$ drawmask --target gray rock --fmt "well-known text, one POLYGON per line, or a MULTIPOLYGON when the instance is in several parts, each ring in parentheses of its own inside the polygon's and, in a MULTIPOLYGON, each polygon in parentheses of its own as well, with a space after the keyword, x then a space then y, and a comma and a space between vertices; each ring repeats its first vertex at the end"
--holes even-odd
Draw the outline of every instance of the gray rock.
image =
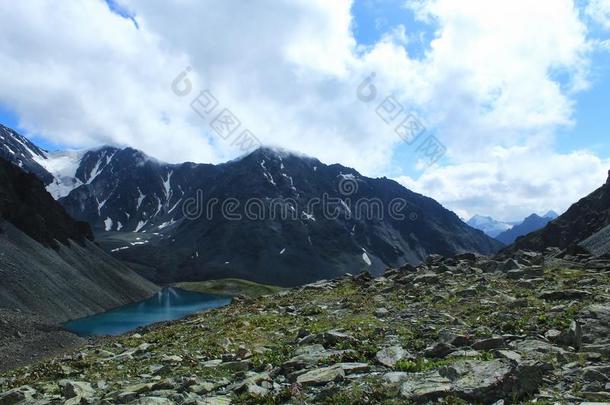
POLYGON ((339 351, 327 350, 320 344, 313 345, 305 346, 299 348, 294 352, 295 356, 283 364, 282 368, 286 371, 290 371, 297 370, 311 366, 317 365, 320 361, 328 359, 343 352, 339 351))
POLYGON ((199 404, 204 405, 230 405, 232 401, 231 400, 229 396, 213 396, 215 397, 210 397, 204 398, 200 400, 199 404))
POLYGON ((456 296, 463 298, 473 297, 477 295, 478 293, 476 288, 472 287, 465 289, 456 291, 456 296))
POLYGON ((151 391, 155 384, 153 383, 140 383, 142 384, 137 384, 129 386, 123 389, 124 392, 130 392, 138 394, 141 394, 146 393, 151 391))
POLYGON ((203 382, 203 383, 195 385, 190 386, 188 389, 190 392, 195 393, 200 395, 203 394, 207 394, 215 390, 216 389, 216 385, 212 383, 208 382, 203 382))
POLYGON ((478 264, 478 265, 484 272, 489 273, 493 273, 497 271, 499 271, 501 264, 500 262, 493 260, 486 260, 488 261, 483 261, 478 264))
POLYGON ((364 373, 368 372, 370 370, 370 366, 368 364, 364 363, 339 363, 334 366, 341 368, 344 371, 346 375, 364 373))
POLYGON ((522 361, 522 356, 518 353, 514 351, 506 350, 498 350, 495 352, 497 357, 514 361, 514 362, 519 363, 522 361))
POLYGON ((590 297, 591 293, 582 290, 570 289, 565 290, 545 291, 541 293, 539 297, 544 300, 552 301, 563 300, 579 300, 590 297))
POLYGON ((506 272, 506 277, 511 279, 516 280, 521 279, 525 277, 525 273, 524 271, 520 269, 515 269, 517 270, 510 270, 506 272))
POLYGON ((504 338, 500 337, 491 337, 493 338, 484 339, 476 342, 471 346, 476 350, 481 350, 486 351, 490 350, 499 349, 505 347, 505 343, 504 338))
POLYGON ((558 344, 572 347, 578 350, 581 348, 582 342, 582 329, 579 323, 572 321, 570 327, 565 331, 560 334, 555 340, 558 344))
POLYGON ((411 374, 407 374, 402 382, 400 390, 400 395, 405 398, 410 400, 417 401, 434 400, 445 396, 452 393, 453 386, 450 380, 441 376, 436 372, 429 372, 431 373, 411 374))
POLYGON ((21 386, 23 387, 16 388, 1 394, 0 395, 0 405, 12 405, 17 404, 23 401, 31 401, 34 394, 35 396, 36 392, 32 387, 28 386, 21 386))
POLYGON ((379 363, 387 367, 394 368, 397 362, 403 359, 413 359, 414 357, 400 346, 391 346, 381 350, 376 353, 376 358, 379 363))
POLYGON ((329 383, 343 380, 345 378, 345 374, 344 370, 340 367, 334 366, 330 366, 332 367, 327 367, 315 369, 308 372, 297 377, 297 383, 306 386, 311 386, 324 385, 329 383))
POLYGON ((133 403, 133 404, 138 405, 170 405, 175 404, 175 402, 167 398, 159 397, 143 397, 134 402, 133 403))
POLYGON ((252 363, 248 360, 244 360, 240 361, 234 361, 224 362, 220 364, 219 368, 230 371, 235 372, 237 372, 242 371, 242 372, 250 370, 252 366, 252 363))
POLYGON ((559 360, 563 362, 567 362, 576 360, 577 356, 574 354, 560 347, 544 341, 531 339, 512 342, 508 345, 513 349, 526 357, 525 358, 542 361, 546 361, 551 353, 553 355, 559 360))
POLYGON ((469 346, 472 342, 472 338, 470 336, 462 334, 452 332, 452 331, 443 330, 439 335, 439 341, 443 343, 457 347, 469 346))
POLYGON ((451 394, 468 401, 491 403, 507 397, 518 398, 533 392, 537 389, 542 380, 542 374, 538 368, 530 365, 522 365, 518 366, 507 360, 496 359, 489 361, 479 361, 469 360, 459 361, 450 366, 442 367, 437 371, 426 373, 414 374, 410 381, 403 383, 401 390, 402 396, 412 400, 431 400, 451 394))
POLYGON ((550 329, 544 334, 545 338, 546 338, 551 341, 554 342, 561 336, 562 332, 558 330, 554 329, 550 329))
POLYGON ((392 384, 396 384, 409 379, 409 378, 412 374, 413 373, 401 372, 391 372, 383 375, 383 380, 387 383, 392 384))
POLYGON ((474 350, 458 350, 453 352, 446 356, 447 358, 466 357, 470 357, 474 358, 479 356, 482 354, 478 351, 474 350))
POLYGON ((415 277, 413 280, 414 283, 434 284, 438 284, 440 279, 438 275, 434 273, 425 273, 415 277))
POLYGON ((86 398, 90 398, 94 396, 95 392, 90 383, 86 382, 75 381, 67 380, 60 380, 59 385, 63 396, 68 399, 76 397, 86 398))
POLYGON ((343 343, 354 344, 359 343, 357 339, 347 334, 337 331, 329 331, 307 336, 298 341, 299 345, 321 344, 326 347, 330 346, 334 346, 339 343, 343 343))
POLYGON ((387 316, 390 313, 388 309, 384 308, 377 308, 374 313, 376 317, 382 318, 387 316))
POLYGON ((426 348, 423 353, 425 357, 430 358, 443 358, 455 351, 455 347, 452 346, 443 342, 438 342, 426 348))
POLYGON ((161 362, 171 364, 178 364, 182 362, 183 360, 184 359, 180 356, 176 355, 165 355, 161 358, 161 362))
POLYGON ((499 270, 505 273, 512 270, 519 270, 521 267, 515 260, 511 258, 501 263, 499 270))

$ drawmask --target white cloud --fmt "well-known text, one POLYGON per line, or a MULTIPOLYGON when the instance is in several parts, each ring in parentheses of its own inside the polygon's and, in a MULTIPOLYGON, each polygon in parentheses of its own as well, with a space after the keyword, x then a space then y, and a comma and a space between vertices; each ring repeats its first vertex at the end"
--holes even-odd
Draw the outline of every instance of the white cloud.
POLYGON ((586 8, 586 14, 594 21, 602 26, 605 30, 610 30, 610 0, 590 0, 586 8))
POLYGON ((79 146, 111 143, 134 146, 162 160, 219 162, 240 153, 208 132, 208 125, 192 112, 187 101, 173 95, 168 85, 185 66, 192 66, 195 88, 210 88, 222 104, 232 110, 263 142, 352 166, 367 174, 384 175, 400 138, 374 113, 374 107, 359 102, 355 93, 362 80, 374 71, 380 96, 394 95, 409 109, 414 109, 449 148, 450 167, 432 170, 420 180, 421 186, 444 170, 465 171, 480 169, 479 177, 487 178, 490 194, 493 190, 493 178, 485 176, 495 150, 523 148, 536 152, 551 146, 556 128, 571 125, 575 91, 586 89, 590 47, 585 28, 571 0, 507 1, 486 1, 421 0, 407 3, 437 30, 425 56, 414 59, 403 45, 418 33, 415 27, 396 27, 370 48, 357 45, 352 33, 351 0, 282 0, 270 1, 208 0, 204 1, 120 0, 135 16, 139 27, 111 12, 103 1, 61 2, 34 0, 0 4, 0 66, 0 102, 16 111, 25 127, 53 140, 79 146), (558 76, 569 78, 560 82, 558 76))
POLYGON ((417 180, 404 176, 396 180, 415 191, 436 198, 463 218, 467 219, 475 214, 484 213, 500 220, 520 220, 533 213, 543 213, 551 209, 560 212, 565 211, 569 206, 599 187, 606 181, 610 160, 603 160, 587 151, 577 151, 567 154, 556 154, 549 151, 534 151, 527 148, 496 148, 488 161, 451 165, 427 172, 417 180))

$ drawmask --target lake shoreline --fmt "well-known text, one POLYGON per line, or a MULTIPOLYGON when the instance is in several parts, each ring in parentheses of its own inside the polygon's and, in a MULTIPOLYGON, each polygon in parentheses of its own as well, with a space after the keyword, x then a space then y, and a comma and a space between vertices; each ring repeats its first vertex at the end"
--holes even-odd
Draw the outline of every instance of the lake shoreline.
MULTIPOLYGON (((0 373, 5 373, 22 367, 28 366, 73 352, 89 344, 94 344, 114 337, 108 336, 80 336, 63 327, 64 322, 51 322, 33 314, 0 308, 0 325, 5 333, 0 332, 0 373)), ((272 294, 282 290, 282 288, 262 285, 241 280, 215 280, 198 283, 181 283, 159 286, 163 288, 175 287, 188 291, 199 292, 230 297, 239 296, 247 296, 252 297, 267 294, 272 294)), ((180 320, 171 320, 158 322, 125 332, 121 335, 142 333, 163 325, 170 325, 180 320)), ((187 319, 198 313, 194 313, 181 319, 187 319)), ((101 312, 96 315, 115 310, 116 308, 101 312)))

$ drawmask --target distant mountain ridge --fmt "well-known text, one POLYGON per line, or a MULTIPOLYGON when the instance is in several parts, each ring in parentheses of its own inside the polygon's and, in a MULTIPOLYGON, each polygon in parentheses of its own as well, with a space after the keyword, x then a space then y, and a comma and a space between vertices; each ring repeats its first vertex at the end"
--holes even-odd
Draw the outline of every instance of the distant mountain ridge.
POLYGON ((598 255, 610 252, 610 244, 608 228, 610 224, 610 172, 605 184, 587 196, 575 203, 563 214, 556 219, 547 224, 544 228, 517 239, 515 243, 503 251, 510 252, 520 249, 525 249, 537 251, 543 251, 549 247, 557 247, 563 249, 577 245, 593 247, 598 255))
MULTIPOLYGON (((353 169, 338 165, 326 165, 316 159, 264 147, 242 158, 218 165, 186 163, 168 165, 131 148, 104 147, 72 155, 73 162, 63 165, 73 171, 64 170, 61 178, 55 177, 47 188, 63 191, 55 194, 72 217, 89 223, 100 235, 102 244, 117 257, 138 265, 141 273, 158 282, 193 281, 215 278, 236 277, 267 283, 293 285, 365 270, 379 275, 389 266, 418 263, 432 253, 451 255, 467 252, 490 254, 498 250, 501 244, 465 224, 454 214, 433 200, 410 191, 392 180, 366 178, 353 169), (280 201, 280 210, 294 214, 291 219, 265 217, 257 219, 230 220, 220 210, 223 202, 234 199, 242 208, 252 199, 257 199, 260 208, 269 211, 276 200, 280 201), (376 201, 386 210, 396 198, 404 200, 403 219, 393 219, 386 215, 380 218, 356 218, 352 211, 357 200, 376 201), (185 218, 184 205, 199 200, 201 194, 206 201, 219 200, 210 217, 185 218), (337 201, 332 210, 340 215, 330 217, 322 205, 310 207, 308 203, 325 196, 337 201)), ((34 159, 56 174, 58 154, 46 154, 47 160, 34 159)))
POLYGON ((500 234, 510 229, 514 226, 514 223, 508 222, 504 222, 496 220, 489 216, 475 215, 470 219, 466 223, 474 228, 482 231, 490 237, 495 238, 500 234))
POLYGON ((558 216, 553 211, 549 211, 544 217, 534 214, 530 215, 522 222, 514 226, 510 229, 500 234, 495 238, 506 245, 514 243, 517 238, 538 230, 544 227, 551 221, 558 216))

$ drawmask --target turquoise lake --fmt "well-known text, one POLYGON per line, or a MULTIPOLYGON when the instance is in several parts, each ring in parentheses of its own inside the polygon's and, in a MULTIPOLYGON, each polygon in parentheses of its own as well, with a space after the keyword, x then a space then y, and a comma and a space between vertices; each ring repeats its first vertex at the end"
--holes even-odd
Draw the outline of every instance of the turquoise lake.
POLYGON ((232 298, 186 291, 176 288, 165 288, 154 296, 146 300, 114 309, 106 312, 68 322, 63 325, 66 329, 80 336, 114 336, 126 333, 138 328, 156 323, 180 319, 195 313, 228 305, 232 298))

